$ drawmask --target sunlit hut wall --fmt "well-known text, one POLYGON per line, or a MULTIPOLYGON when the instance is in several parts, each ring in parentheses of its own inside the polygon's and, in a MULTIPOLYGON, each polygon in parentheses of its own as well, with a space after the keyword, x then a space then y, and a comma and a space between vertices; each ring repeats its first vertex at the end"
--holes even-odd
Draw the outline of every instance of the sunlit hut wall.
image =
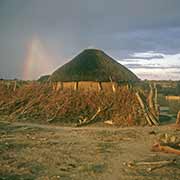
POLYGON ((92 82, 94 81, 90 82, 82 82, 84 81, 78 83, 78 89, 81 90, 92 90, 96 91, 100 90, 100 86, 99 82, 92 82))
POLYGON ((124 83, 120 85, 119 83, 119 85, 115 82, 103 82, 87 81, 80 81, 78 82, 53 82, 52 85, 52 89, 56 91, 63 90, 75 90, 92 91, 100 91, 102 90, 108 92, 114 92, 119 88, 124 88, 128 90, 129 89, 129 85, 128 83, 124 83))

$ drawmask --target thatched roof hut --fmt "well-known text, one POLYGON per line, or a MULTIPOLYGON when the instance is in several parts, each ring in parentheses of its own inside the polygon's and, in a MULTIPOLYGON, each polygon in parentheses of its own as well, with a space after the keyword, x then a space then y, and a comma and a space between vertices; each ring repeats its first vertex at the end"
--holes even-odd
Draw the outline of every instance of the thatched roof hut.
POLYGON ((112 80, 117 82, 122 81, 130 81, 134 82, 139 80, 137 76, 128 69, 103 52, 103 51, 95 49, 86 49, 74 58, 72 60, 56 70, 51 76, 50 79, 52 81, 61 81, 65 82, 80 81, 96 81, 107 82, 112 80))

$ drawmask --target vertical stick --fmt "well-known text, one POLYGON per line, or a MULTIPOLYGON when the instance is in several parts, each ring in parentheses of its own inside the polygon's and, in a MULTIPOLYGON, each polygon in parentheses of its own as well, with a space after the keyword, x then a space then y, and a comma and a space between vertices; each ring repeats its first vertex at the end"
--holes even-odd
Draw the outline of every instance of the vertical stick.
POLYGON ((177 115, 176 124, 179 125, 180 125, 180 110, 177 115))
POLYGON ((64 89, 63 82, 61 82, 61 90, 63 90, 64 89))
POLYGON ((16 91, 17 83, 15 79, 13 91, 15 92, 16 91))
POLYGON ((74 90, 77 91, 78 89, 78 82, 75 82, 74 86, 74 90))
POLYGON ((137 91, 136 96, 142 109, 144 115, 149 125, 152 126, 153 125, 146 111, 145 106, 138 92, 137 91))
POLYGON ((103 90, 102 85, 102 83, 100 82, 98 82, 98 90, 101 91, 103 90))
POLYGON ((111 76, 109 77, 112 87, 112 91, 115 93, 116 92, 115 83, 113 83, 111 76))

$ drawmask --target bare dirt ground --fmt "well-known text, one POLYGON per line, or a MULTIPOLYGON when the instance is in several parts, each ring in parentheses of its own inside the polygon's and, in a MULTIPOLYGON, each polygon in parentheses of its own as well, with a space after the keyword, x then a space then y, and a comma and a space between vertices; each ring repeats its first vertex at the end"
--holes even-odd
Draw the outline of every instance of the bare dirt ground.
POLYGON ((50 179, 54 180, 58 179, 69 180, 97 180, 161 180, 180 180, 180 156, 156 152, 152 152, 151 149, 153 143, 161 134, 165 133, 172 134, 176 136, 180 136, 180 130, 170 128, 169 126, 165 125, 158 127, 136 127, 126 128, 104 127, 96 127, 92 126, 79 128, 54 126, 55 125, 41 125, 28 123, 8 122, 3 119, 0 122, 0 179, 5 180, 27 179, 28 180, 34 179, 43 180, 50 179), (173 164, 157 167, 145 165, 130 167, 124 164, 130 161, 140 162, 145 161, 152 161, 171 160, 176 158, 176 164, 173 164), (152 167, 152 171, 147 170, 152 167))

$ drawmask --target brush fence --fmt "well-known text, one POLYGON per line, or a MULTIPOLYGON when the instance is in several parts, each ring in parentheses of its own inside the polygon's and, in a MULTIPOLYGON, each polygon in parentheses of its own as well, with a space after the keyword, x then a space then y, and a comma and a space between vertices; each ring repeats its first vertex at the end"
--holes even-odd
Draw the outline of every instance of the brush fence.
MULTIPOLYGON (((57 91, 62 90, 69 90, 67 89, 74 90, 97 91, 101 91, 101 90, 105 91, 116 92, 117 87, 118 89, 118 84, 114 82, 101 82, 85 81, 82 81, 78 82, 56 82, 52 84, 52 86, 53 90, 57 91)), ((127 86, 126 86, 127 88, 129 87, 127 86)))

